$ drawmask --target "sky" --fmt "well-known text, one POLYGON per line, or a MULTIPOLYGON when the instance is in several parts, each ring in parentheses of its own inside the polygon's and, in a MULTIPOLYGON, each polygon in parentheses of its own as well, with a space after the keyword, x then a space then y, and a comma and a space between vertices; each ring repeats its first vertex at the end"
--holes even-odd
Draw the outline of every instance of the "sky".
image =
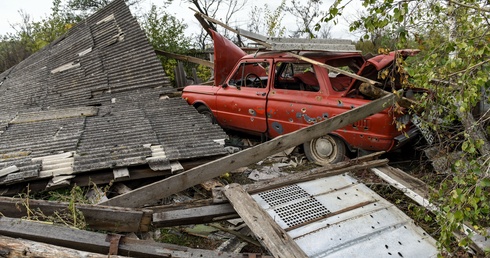
MULTIPOLYGON (((21 22, 21 17, 19 13, 21 10, 30 15, 32 21, 38 21, 47 16, 51 13, 52 0, 0 0, 0 35, 4 35, 7 33, 14 33, 15 31, 11 25, 21 22)), ((174 0, 172 4, 167 11, 188 24, 188 28, 186 34, 198 33, 201 27, 193 15, 195 13, 188 8, 194 6, 179 0, 174 0)), ((340 24, 333 26, 333 33, 335 38, 357 39, 357 36, 353 35, 348 32, 348 27, 345 21, 340 20, 340 24)), ((152 2, 160 6, 164 0, 157 1, 153 0, 143 0, 140 5, 143 11, 150 9, 152 2)), ((248 0, 248 6, 256 6, 263 7, 264 0, 248 0)), ((268 0, 269 9, 272 10, 280 4, 281 0, 268 0)), ((250 8, 245 8, 237 14, 237 17, 246 17, 250 12, 250 8)), ((241 28, 246 30, 246 19, 233 21, 238 24, 242 24, 241 28)), ((294 22, 294 19, 287 19, 287 16, 283 21, 287 27, 292 26, 288 23, 294 22)), ((324 0, 325 3, 332 2, 331 0, 324 0)), ((326 10, 330 4, 324 4, 326 10)), ((132 10, 134 15, 139 10, 132 10)))

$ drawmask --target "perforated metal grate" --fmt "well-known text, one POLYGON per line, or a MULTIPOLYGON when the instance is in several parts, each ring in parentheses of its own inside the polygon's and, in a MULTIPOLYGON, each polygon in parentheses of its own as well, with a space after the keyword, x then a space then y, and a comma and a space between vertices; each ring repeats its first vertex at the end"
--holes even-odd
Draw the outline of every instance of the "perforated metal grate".
POLYGON ((261 193, 259 193, 259 196, 270 205, 279 217, 290 227, 316 219, 331 212, 312 196, 303 189, 297 185, 292 185, 261 193), (274 208, 280 205, 285 205, 278 208, 274 208), (306 199, 304 200, 298 201, 301 199, 306 199))
POLYGON ((296 203, 292 203, 282 207, 274 210, 285 223, 290 227, 310 221, 323 216, 331 212, 328 209, 315 199, 311 198, 296 203))
POLYGON ((284 204, 297 199, 308 197, 311 196, 304 190, 296 185, 292 185, 276 189, 265 192, 257 194, 272 207, 279 205, 284 204))

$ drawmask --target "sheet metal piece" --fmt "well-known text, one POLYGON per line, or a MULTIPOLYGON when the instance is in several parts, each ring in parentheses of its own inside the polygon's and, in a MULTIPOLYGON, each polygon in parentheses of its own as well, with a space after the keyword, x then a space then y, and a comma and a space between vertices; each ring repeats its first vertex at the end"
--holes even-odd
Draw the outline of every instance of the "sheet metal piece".
POLYGON ((437 257, 436 241, 419 227, 404 213, 363 184, 358 183, 355 179, 347 175, 340 175, 297 184, 252 195, 254 199, 298 244, 309 257, 437 257))

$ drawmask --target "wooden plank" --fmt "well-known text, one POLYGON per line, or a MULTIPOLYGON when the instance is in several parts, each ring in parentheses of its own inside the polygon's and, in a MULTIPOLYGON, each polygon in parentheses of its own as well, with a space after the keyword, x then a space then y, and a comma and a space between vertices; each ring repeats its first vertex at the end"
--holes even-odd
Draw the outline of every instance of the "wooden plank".
POLYGON ((290 236, 265 212, 239 184, 234 183, 224 187, 224 193, 237 212, 256 236, 258 240, 264 244, 274 257, 308 257, 304 252, 290 236))
POLYGON ((201 224, 206 223, 213 222, 217 221, 216 217, 221 217, 231 215, 236 215, 232 217, 238 217, 235 212, 235 211, 231 205, 227 203, 222 204, 217 204, 198 207, 186 208, 171 210, 167 211, 157 212, 153 214, 153 226, 160 227, 165 227, 182 225, 191 224, 201 224))
MULTIPOLYGON (((148 216, 151 220, 152 211, 147 209, 140 210, 124 208, 82 204, 76 204, 76 208, 84 215, 85 221, 90 229, 104 230, 116 232, 133 232, 148 231, 151 221, 147 220, 148 216)), ((4 197, 0 197, 0 213, 7 217, 20 218, 28 216, 26 205, 32 211, 40 211, 47 216, 53 216, 57 212, 68 212, 69 203, 61 202, 15 198, 4 197)))
MULTIPOLYGON (((65 227, 47 224, 47 223, 28 221, 19 219, 14 219, 6 217, 0 217, 0 234, 6 236, 31 240, 75 249, 90 252, 100 253, 105 255, 109 254, 110 244, 111 235, 65 227)), ((121 236, 118 247, 118 254, 133 257, 224 257, 228 258, 239 257, 264 257, 257 254, 238 254, 196 249, 170 244, 160 243, 149 241, 133 239, 121 236)))
MULTIPOLYGON (((109 257, 105 254, 100 254, 82 251, 77 250, 48 244, 41 243, 33 241, 21 239, 17 239, 0 235, 0 243, 1 257, 8 258, 15 258, 22 257, 26 258, 49 257, 77 258, 83 257, 92 258, 106 258, 109 257)), ((112 258, 120 257, 122 256, 117 256, 111 255, 112 258)))
POLYGON ((363 77, 353 73, 348 72, 344 70, 328 65, 314 60, 306 57, 291 53, 288 53, 288 55, 307 62, 327 69, 334 72, 342 74, 361 81, 364 82, 375 85, 380 83, 379 82, 363 77))
POLYGON ((396 98, 395 94, 390 94, 374 101, 318 123, 279 137, 253 147, 228 156, 223 157, 208 163, 137 189, 125 194, 117 196, 102 203, 104 205, 126 207, 138 207, 147 204, 155 203, 158 200, 176 193, 205 181, 221 175, 227 172, 259 161, 273 154, 301 144, 308 141, 322 136, 330 132, 354 123, 359 120, 382 111, 393 104, 396 98))
POLYGON ((168 52, 162 50, 158 50, 156 49, 154 50, 157 55, 160 55, 172 58, 179 60, 185 61, 189 62, 194 63, 205 66, 205 67, 214 68, 214 63, 207 60, 194 57, 190 56, 181 55, 168 52))

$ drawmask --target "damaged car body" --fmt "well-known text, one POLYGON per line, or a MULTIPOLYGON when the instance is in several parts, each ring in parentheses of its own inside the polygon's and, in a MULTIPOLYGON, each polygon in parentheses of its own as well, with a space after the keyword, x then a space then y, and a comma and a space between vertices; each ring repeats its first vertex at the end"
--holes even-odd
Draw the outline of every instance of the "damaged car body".
MULTIPOLYGON (((212 33, 215 44, 215 86, 191 85, 184 88, 182 97, 199 111, 224 128, 272 138, 294 131, 337 115, 370 102, 372 99, 362 94, 359 90, 360 81, 340 73, 336 73, 314 63, 299 59, 285 51, 260 52, 248 55, 230 41, 213 31, 212 33)), ((388 107, 383 111, 317 139, 304 143, 304 151, 309 160, 322 164, 335 163, 343 160, 348 151, 362 150, 367 151, 393 151, 417 134, 418 129, 412 125, 408 116, 394 111, 394 107, 388 107), (395 120, 404 124, 405 128, 402 132, 396 128, 395 120)), ((396 54, 382 55, 367 60, 357 51, 296 51, 299 55, 373 80, 377 80, 378 72, 393 63, 396 54)), ((414 52, 406 51, 408 56, 414 52)))

